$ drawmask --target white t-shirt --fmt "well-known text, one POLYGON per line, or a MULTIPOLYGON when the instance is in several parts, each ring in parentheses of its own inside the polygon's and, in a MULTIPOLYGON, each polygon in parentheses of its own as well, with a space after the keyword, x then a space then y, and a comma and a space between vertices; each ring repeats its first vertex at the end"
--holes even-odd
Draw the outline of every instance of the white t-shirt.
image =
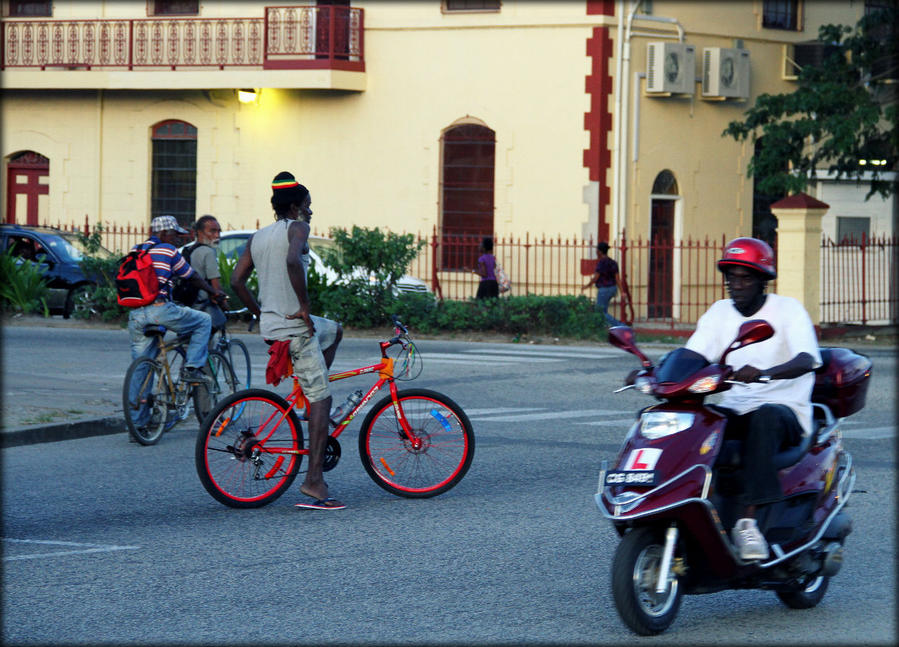
MULTIPOLYGON (((814 357, 816 367, 821 365, 821 358, 813 325, 807 312, 797 299, 769 293, 761 309, 749 317, 744 317, 734 306, 730 299, 716 301, 699 320, 696 329, 685 347, 701 354, 710 362, 715 363, 736 337, 741 324, 747 321, 759 319, 767 321, 775 331, 770 339, 731 352, 725 361, 736 370, 748 364, 763 371, 786 362, 804 352, 814 357)), ((733 410, 742 415, 769 403, 786 405, 794 411, 805 435, 811 434, 812 409, 810 399, 814 383, 814 373, 810 372, 793 379, 776 380, 766 383, 735 384, 725 392, 718 404, 733 410)))

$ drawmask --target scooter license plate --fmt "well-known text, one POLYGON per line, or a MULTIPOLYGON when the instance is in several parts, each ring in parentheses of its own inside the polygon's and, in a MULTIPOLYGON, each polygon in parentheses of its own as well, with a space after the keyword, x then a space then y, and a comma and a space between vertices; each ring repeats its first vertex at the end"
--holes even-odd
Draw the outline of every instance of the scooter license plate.
POLYGON ((637 471, 625 470, 613 470, 606 473, 604 482, 605 486, 622 486, 626 485, 639 486, 654 486, 657 482, 657 473, 653 470, 641 470, 637 471))

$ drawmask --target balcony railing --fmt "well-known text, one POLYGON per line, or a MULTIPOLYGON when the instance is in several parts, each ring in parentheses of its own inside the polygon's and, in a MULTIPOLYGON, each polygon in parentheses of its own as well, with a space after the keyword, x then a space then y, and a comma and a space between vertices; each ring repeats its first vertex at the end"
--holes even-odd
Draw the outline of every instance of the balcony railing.
POLYGON ((157 18, 135 19, 61 20, 2 20, 2 58, 0 68, 73 69, 77 70, 112 69, 142 70, 215 68, 219 69, 257 67, 263 69, 333 69, 364 72, 363 39, 364 26, 362 9, 340 6, 266 6, 263 18, 157 18))

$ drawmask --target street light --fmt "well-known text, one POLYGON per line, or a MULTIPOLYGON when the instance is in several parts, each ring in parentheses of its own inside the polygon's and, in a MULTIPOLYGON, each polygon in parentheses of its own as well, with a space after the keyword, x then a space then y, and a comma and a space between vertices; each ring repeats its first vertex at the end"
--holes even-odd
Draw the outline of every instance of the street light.
POLYGON ((258 94, 255 89, 237 89, 238 100, 242 103, 252 103, 256 101, 258 94))

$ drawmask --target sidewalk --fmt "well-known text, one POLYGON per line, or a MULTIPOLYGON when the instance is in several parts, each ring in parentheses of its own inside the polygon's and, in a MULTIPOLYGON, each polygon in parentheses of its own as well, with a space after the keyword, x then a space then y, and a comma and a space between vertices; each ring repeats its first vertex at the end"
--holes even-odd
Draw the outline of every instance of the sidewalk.
MULTIPOLYGON (((23 317, 3 320, 4 328, 26 326, 90 330, 105 329, 121 333, 121 342, 103 350, 103 358, 89 357, 91 352, 79 353, 77 334, 65 350, 65 359, 46 349, 29 349, 29 367, 16 367, 20 374, 24 370, 35 375, 78 375, 79 379, 65 378, 54 381, 52 390, 48 391, 45 380, 11 383, 8 366, 15 358, 8 356, 4 338, 2 425, 0 429, 0 447, 12 447, 36 443, 51 442, 127 432, 121 408, 121 387, 130 358, 126 331, 118 325, 63 319, 59 317, 23 317), (90 365, 91 361, 101 365, 102 370, 93 370, 90 365), (48 366, 63 370, 46 373, 48 366)), ((880 340, 876 339, 822 339, 822 346, 847 346, 862 352, 897 352, 892 339, 880 340)), ((351 331, 346 337, 357 336, 351 331)))

